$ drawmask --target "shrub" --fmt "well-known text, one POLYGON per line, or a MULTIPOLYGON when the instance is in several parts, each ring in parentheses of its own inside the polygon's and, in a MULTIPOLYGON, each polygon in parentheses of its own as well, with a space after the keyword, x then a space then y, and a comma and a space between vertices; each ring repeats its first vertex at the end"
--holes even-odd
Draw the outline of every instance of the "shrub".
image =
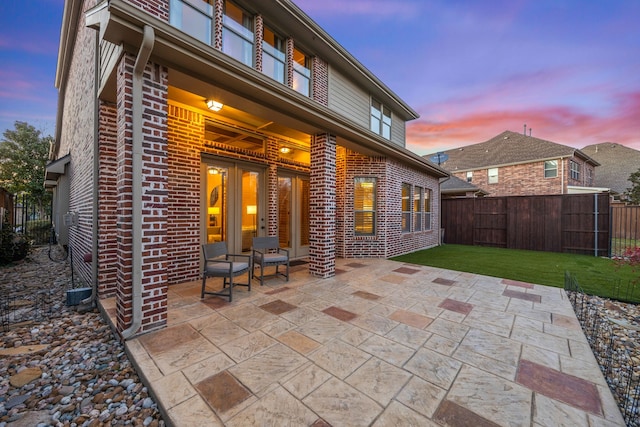
POLYGON ((6 214, 3 219, 0 234, 0 265, 3 265, 26 258, 31 249, 31 244, 24 236, 16 234, 9 223, 6 214))

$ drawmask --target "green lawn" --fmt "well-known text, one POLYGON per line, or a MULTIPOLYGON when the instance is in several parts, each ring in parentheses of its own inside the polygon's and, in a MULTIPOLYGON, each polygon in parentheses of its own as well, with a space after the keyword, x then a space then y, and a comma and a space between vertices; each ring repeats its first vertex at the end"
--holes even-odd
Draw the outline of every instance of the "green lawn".
POLYGON ((586 293, 627 301, 640 302, 640 268, 635 273, 630 266, 618 267, 615 262, 609 259, 583 255, 504 249, 498 248, 447 244, 437 247, 393 258, 392 260, 504 278, 557 287, 563 287, 565 270, 575 276, 579 284, 586 293))

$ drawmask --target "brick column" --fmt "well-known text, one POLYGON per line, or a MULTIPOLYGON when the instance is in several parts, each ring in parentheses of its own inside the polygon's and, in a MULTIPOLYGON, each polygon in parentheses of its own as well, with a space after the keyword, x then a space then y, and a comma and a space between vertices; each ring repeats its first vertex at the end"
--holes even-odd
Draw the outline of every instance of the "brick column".
POLYGON ((117 214, 118 220, 117 243, 117 291, 116 295, 117 329, 120 333, 130 326, 132 320, 133 258, 139 259, 142 284, 142 309, 140 333, 166 326, 167 311, 167 123, 168 70, 162 66, 150 63, 145 68, 143 82, 142 116, 142 203, 141 212, 133 212, 133 178, 132 158, 133 142, 132 119, 134 112, 132 108, 133 69, 135 57, 126 53, 118 66, 117 99, 117 183, 118 187, 117 214), (133 254, 132 235, 133 215, 141 217, 142 237, 140 254, 133 254))
POLYGON ((325 278, 335 276, 336 238, 336 139, 334 135, 326 134, 317 134, 312 137, 311 142, 310 198, 310 227, 309 272, 314 276, 325 278))

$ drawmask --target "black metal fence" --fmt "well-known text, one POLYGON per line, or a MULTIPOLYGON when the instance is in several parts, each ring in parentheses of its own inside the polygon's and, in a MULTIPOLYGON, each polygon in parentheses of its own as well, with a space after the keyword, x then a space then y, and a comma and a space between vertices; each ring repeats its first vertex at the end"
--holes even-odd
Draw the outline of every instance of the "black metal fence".
POLYGON ((4 332, 8 331, 11 327, 42 321, 54 317, 60 313, 59 309, 61 296, 46 289, 36 292, 12 293, 11 296, 0 292, 0 324, 4 332))
POLYGON ((26 195, 15 195, 13 202, 13 211, 11 221, 16 233, 24 235, 34 246, 45 245, 50 242, 52 224, 51 219, 51 207, 50 203, 45 205, 35 203, 26 195))
MULTIPOLYGON (((628 426, 635 427, 640 427, 640 363, 633 359, 625 345, 625 341, 616 339, 616 329, 624 328, 624 326, 612 322, 605 314, 602 306, 594 303, 593 298, 585 293, 580 287, 575 277, 565 272, 565 289, 595 357, 628 426)), ((628 334, 634 334, 629 329, 628 334)), ((633 341, 632 336, 628 339, 633 341)))

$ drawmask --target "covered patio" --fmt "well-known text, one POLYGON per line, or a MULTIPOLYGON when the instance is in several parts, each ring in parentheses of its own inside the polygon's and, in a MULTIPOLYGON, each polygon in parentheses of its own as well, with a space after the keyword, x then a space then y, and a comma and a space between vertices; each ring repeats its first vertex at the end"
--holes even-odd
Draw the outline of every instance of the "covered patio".
MULTIPOLYGON (((171 286, 168 291, 168 324, 164 329, 127 340, 127 350, 170 422, 177 426, 207 425, 384 426, 412 425, 545 426, 569 425, 624 426, 624 422, 600 371, 564 291, 560 289, 379 259, 337 259, 335 278, 325 279, 311 277, 305 264, 292 267, 290 282, 276 278, 253 284, 250 292, 243 287, 234 290, 233 304, 215 296, 200 300, 200 280, 171 286)), ((115 299, 102 300, 102 309, 115 322, 115 299)), ((222 282, 209 279, 213 290, 222 282)))

